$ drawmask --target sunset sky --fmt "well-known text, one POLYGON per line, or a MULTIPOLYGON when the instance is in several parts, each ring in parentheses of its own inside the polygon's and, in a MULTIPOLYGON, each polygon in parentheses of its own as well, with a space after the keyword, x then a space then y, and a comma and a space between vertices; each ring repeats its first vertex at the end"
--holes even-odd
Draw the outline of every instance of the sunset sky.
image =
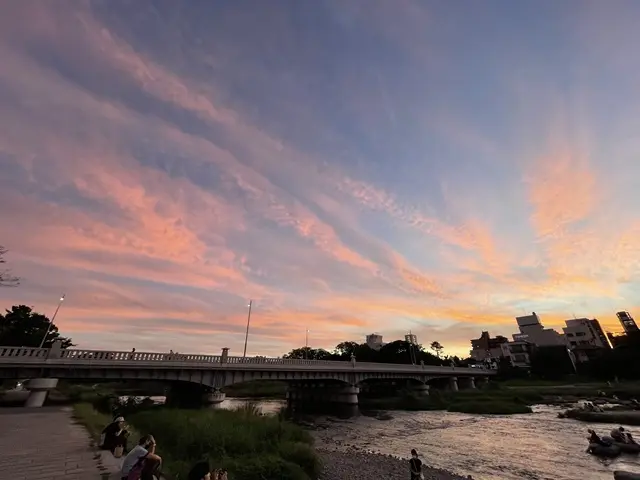
POLYGON ((0 308, 22 303, 51 316, 61 293, 67 296, 55 323, 82 348, 218 353, 222 346, 241 356, 249 298, 254 300, 248 354, 279 355, 304 344, 307 327, 311 346, 331 348, 344 339, 363 341, 366 333, 380 332, 388 342, 411 330, 424 345, 438 339, 448 354, 468 354, 470 340, 488 328, 492 335, 515 333, 515 316, 537 311, 546 327, 559 327, 572 316, 598 317, 607 329, 621 330, 614 313, 623 309, 640 316, 640 154, 640 1, 545 1, 277 0, 201 1, 95 0, 4 0, 0 19, 0 243, 10 250, 5 260, 22 281, 18 288, 0 288, 0 308))

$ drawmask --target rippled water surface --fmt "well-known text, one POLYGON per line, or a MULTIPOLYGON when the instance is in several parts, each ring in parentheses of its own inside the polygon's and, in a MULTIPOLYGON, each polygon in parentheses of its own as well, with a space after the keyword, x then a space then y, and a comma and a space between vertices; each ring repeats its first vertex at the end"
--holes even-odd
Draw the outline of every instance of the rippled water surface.
POLYGON ((466 475, 470 474, 477 480, 512 479, 553 480, 613 479, 613 470, 626 470, 640 472, 640 463, 637 456, 623 455, 613 460, 602 460, 585 453, 587 428, 593 428, 602 434, 607 434, 615 426, 603 424, 592 425, 571 420, 558 419, 557 414, 561 409, 553 407, 539 406, 534 408, 534 414, 505 416, 485 416, 460 414, 445 412, 392 412, 393 420, 383 421, 363 416, 337 424, 321 436, 330 440, 339 440, 383 453, 407 457, 410 448, 416 448, 428 464, 466 475))
MULTIPOLYGON (((615 425, 587 423, 557 418, 557 413, 565 409, 547 406, 535 406, 533 414, 504 416, 472 415, 443 412, 391 412, 392 420, 380 420, 362 415, 353 418, 328 422, 330 428, 318 431, 318 437, 324 441, 345 443, 381 453, 407 457, 411 448, 416 448, 427 464, 465 475, 471 474, 475 480, 517 479, 542 480, 612 480, 614 470, 626 470, 640 473, 640 460, 638 456, 622 455, 615 459, 599 459, 585 453, 587 429, 593 428, 602 435, 607 435, 615 425)), ((277 399, 256 402, 264 413, 274 413, 285 404, 277 399)), ((226 399, 222 407, 231 408, 247 403, 244 399, 226 399)))

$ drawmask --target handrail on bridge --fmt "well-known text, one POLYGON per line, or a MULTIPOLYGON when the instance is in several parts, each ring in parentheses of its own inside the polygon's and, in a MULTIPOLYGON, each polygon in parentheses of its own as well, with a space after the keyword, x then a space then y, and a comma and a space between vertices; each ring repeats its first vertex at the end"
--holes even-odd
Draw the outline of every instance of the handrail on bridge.
MULTIPOLYGON (((27 362, 36 362, 51 359, 58 359, 75 361, 106 362, 158 362, 210 364, 220 364, 285 365, 334 366, 356 365, 355 357, 349 361, 273 358, 261 356, 251 357, 228 356, 224 349, 222 355, 185 354, 177 353, 134 352, 70 349, 0 346, 0 363, 7 362, 14 362, 18 359, 27 362)), ((427 368, 432 371, 442 372, 469 373, 480 370, 485 374, 489 372, 482 368, 435 366, 424 365, 421 361, 419 365, 378 363, 372 362, 357 362, 359 367, 383 370, 414 369, 418 371, 427 368)))

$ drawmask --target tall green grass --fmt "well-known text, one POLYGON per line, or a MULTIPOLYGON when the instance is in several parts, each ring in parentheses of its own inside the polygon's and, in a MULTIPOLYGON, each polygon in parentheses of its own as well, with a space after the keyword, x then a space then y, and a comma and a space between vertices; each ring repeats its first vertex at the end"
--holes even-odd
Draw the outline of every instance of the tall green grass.
POLYGON ((307 480, 318 477, 321 465, 312 447, 312 438, 308 432, 293 424, 281 420, 277 417, 263 416, 249 406, 235 411, 221 410, 183 410, 161 409, 140 412, 129 417, 129 421, 139 430, 154 435, 158 443, 158 452, 164 457, 165 469, 177 480, 185 479, 189 469, 195 462, 205 459, 209 460, 213 468, 228 468, 230 480, 262 480, 266 479, 307 480))

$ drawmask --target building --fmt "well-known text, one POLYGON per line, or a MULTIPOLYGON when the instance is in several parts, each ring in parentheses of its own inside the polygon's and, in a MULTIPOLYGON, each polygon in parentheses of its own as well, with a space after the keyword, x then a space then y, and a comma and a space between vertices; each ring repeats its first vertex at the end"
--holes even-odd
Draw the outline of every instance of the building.
POLYGON ((471 339, 471 347, 470 356, 477 362, 490 362, 499 360, 502 355, 503 357, 503 352, 501 345, 508 342, 508 338, 502 336, 498 336, 494 338, 490 337, 489 332, 483 331, 481 335, 478 339, 471 339))
POLYGON ((532 350, 534 346, 529 342, 521 340, 515 340, 513 341, 500 344, 502 352, 502 356, 508 359, 512 366, 522 368, 530 368, 532 350))
POLYGON ((598 320, 596 319, 579 318, 565 321, 566 326, 563 329, 569 347, 573 350, 577 347, 592 347, 610 349, 610 344, 598 320))
POLYGON ((416 335, 410 333, 405 335, 405 342, 410 343, 408 344, 416 345, 418 344, 416 335))
POLYGON ((640 330, 632 316, 626 311, 621 311, 616 313, 616 315, 622 326, 625 334, 628 334, 637 332, 640 330))
POLYGON ((368 347, 374 350, 380 350, 380 349, 384 344, 382 335, 374 333, 367 335, 366 336, 366 343, 368 347))
POLYGON ((533 311, 532 314, 516 318, 520 333, 512 335, 515 342, 520 342, 525 341, 537 346, 544 346, 565 345, 566 341, 565 336, 552 329, 545 328, 541 323, 539 316, 533 311))

